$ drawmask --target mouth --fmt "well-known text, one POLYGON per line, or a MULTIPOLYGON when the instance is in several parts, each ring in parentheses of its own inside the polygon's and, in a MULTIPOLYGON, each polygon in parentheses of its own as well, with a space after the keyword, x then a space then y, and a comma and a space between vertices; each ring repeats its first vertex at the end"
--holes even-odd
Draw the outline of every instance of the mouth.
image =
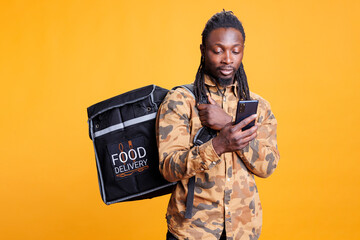
POLYGON ((228 76, 231 75, 234 71, 234 69, 232 68, 220 68, 218 69, 220 73, 224 76, 228 76))

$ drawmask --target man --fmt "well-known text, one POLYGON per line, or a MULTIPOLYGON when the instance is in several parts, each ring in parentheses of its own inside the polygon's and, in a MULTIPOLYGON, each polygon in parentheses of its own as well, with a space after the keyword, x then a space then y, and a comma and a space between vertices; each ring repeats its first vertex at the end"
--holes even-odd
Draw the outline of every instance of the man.
POLYGON ((242 62, 244 48, 245 34, 241 23, 231 11, 223 11, 216 14, 208 21, 202 34, 201 55, 201 62, 194 84, 194 89, 195 100, 191 93, 182 88, 170 91, 161 105, 157 121, 159 155, 160 159, 160 171, 167 181, 179 181, 170 198, 167 213, 168 232, 167 239, 243 239, 251 240, 258 239, 260 235, 262 222, 262 210, 254 176, 267 177, 273 172, 277 165, 279 158, 279 153, 277 149, 276 132, 277 123, 268 102, 259 96, 249 91, 247 81, 242 62), (257 113, 237 124, 233 123, 236 113, 238 99, 257 99, 259 103, 257 113), (196 134, 203 125, 218 131, 217 136, 199 146, 194 146, 193 141, 196 134), (195 175, 195 189, 190 219, 185 217, 188 188, 189 179, 195 175), (256 125, 245 131, 240 130, 255 119, 256 125), (202 104, 203 97, 207 97, 210 104, 202 104))

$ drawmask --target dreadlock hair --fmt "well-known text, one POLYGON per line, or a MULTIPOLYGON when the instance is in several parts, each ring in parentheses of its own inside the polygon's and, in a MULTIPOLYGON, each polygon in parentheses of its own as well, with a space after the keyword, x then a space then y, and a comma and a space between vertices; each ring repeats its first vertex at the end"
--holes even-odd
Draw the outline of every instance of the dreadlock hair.
MULTIPOLYGON (((245 33, 242 24, 238 19, 233 13, 232 11, 224 11, 217 13, 210 18, 206 24, 204 29, 202 33, 202 43, 205 47, 205 42, 211 32, 212 31, 219 28, 234 28, 240 31, 245 42, 245 33)), ((204 56, 201 57, 200 65, 198 69, 194 83, 194 88, 195 98, 197 103, 206 103, 207 101, 206 91, 204 81, 204 56)), ((246 76, 242 62, 240 66, 236 72, 234 78, 238 83, 238 94, 241 100, 249 100, 250 98, 249 89, 246 76)))

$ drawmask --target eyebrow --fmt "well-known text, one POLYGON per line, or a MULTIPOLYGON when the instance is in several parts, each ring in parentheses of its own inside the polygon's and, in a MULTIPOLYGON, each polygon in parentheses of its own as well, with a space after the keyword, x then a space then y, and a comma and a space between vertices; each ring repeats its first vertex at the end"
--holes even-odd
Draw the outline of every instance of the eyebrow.
MULTIPOLYGON (((243 46, 243 44, 234 44, 233 47, 239 46, 243 46)), ((223 44, 217 43, 214 45, 219 46, 223 46, 223 44)))

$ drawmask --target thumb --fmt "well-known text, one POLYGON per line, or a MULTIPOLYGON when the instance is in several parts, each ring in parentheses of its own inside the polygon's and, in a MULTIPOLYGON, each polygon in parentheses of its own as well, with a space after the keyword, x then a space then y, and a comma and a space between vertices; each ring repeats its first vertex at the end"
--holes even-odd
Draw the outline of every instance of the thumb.
POLYGON ((208 95, 208 99, 210 103, 210 104, 215 105, 217 105, 216 101, 213 99, 212 99, 210 95, 208 95))

